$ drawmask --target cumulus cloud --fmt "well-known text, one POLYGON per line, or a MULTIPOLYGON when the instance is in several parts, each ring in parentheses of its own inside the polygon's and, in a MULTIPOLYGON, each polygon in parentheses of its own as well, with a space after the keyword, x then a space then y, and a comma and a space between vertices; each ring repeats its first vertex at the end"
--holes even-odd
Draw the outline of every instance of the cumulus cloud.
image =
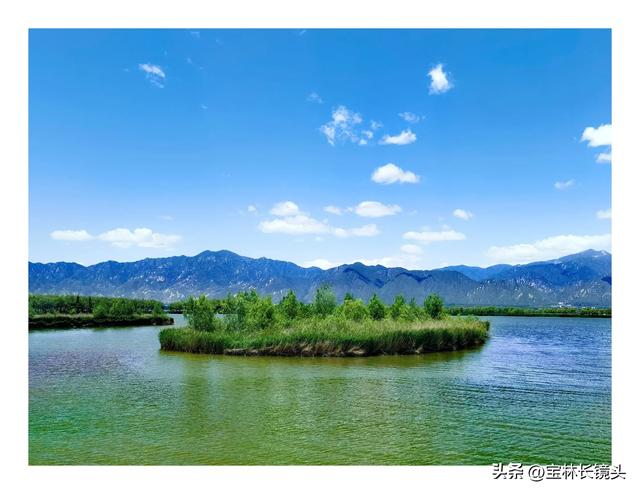
POLYGON ((558 190, 565 190, 570 188, 574 186, 575 184, 575 179, 571 179, 567 181, 559 181, 555 182, 554 187, 558 190))
POLYGON ((352 208, 357 215, 365 217, 380 217, 394 215, 402 211, 402 208, 398 205, 387 205, 377 201, 364 201, 352 208))
POLYGON ((55 240, 70 241, 85 241, 92 240, 94 237, 85 230, 56 230, 50 233, 51 238, 55 240))
POLYGON ((320 96, 317 92, 311 92, 307 97, 307 101, 319 104, 322 104, 323 102, 322 98, 320 96))
POLYGON ((342 209, 338 207, 333 205, 330 205, 323 208, 325 212, 336 215, 342 215, 342 209))
POLYGON ((111 245, 122 248, 127 248, 132 246, 152 248, 168 248, 180 240, 180 235, 163 234, 154 232, 148 228, 137 228, 132 231, 126 228, 117 228, 103 233, 98 236, 99 239, 110 243, 111 245))
POLYGON ((490 247, 486 254, 493 262, 498 263, 518 264, 553 259, 583 251, 588 249, 603 250, 610 250, 611 246, 611 234, 593 235, 586 235, 582 236, 569 234, 550 237, 532 243, 490 247))
POLYGON ((320 221, 301 211, 296 204, 289 201, 276 204, 271 210, 271 214, 279 217, 272 219, 263 221, 259 224, 259 228, 262 232, 271 234, 276 233, 294 235, 331 235, 342 238, 349 237, 361 237, 374 236, 380 234, 380 231, 375 224, 368 224, 360 227, 352 228, 344 228, 334 227, 325 222, 320 221))
POLYGON ((429 90, 429 94, 441 94, 446 92, 450 90, 453 86, 449 79, 451 74, 444 71, 443 68, 443 64, 438 64, 432 69, 427 73, 431 79, 429 90))
POLYGON ((340 105, 337 109, 333 110, 331 120, 320 127, 320 131, 325 135, 329 144, 333 145, 337 142, 347 142, 358 143, 361 139, 357 128, 363 121, 361 115, 348 109, 345 105, 340 105))
POLYGON ((405 244, 401 246, 401 251, 407 254, 416 255, 420 255, 423 253, 423 249, 419 246, 414 244, 405 244))
POLYGON ((133 246, 148 248, 166 248, 170 247, 182 238, 178 235, 157 233, 148 228, 137 228, 132 231, 126 228, 117 228, 100 234, 96 236, 90 234, 85 230, 57 230, 51 233, 51 237, 56 240, 77 241, 86 241, 95 239, 107 242, 116 247, 125 248, 133 246))
POLYGON ((587 141, 587 145, 591 147, 608 146, 612 145, 612 124, 603 124, 596 128, 592 127, 588 127, 584 129, 581 139, 581 142, 587 141))
POLYGON ((404 183, 419 183, 419 176, 412 172, 404 170, 391 162, 376 169, 371 178, 374 182, 383 184, 404 183))
POLYGON ((331 233, 336 236, 341 238, 350 237, 367 237, 376 236, 381 233, 376 224, 367 224, 361 227, 351 228, 332 228, 331 233))
POLYGON ((425 229, 421 231, 410 231, 403 234, 403 238, 416 241, 425 244, 437 242, 465 240, 466 236, 462 233, 456 231, 449 228, 443 228, 441 231, 434 231, 425 229))
POLYGON ((288 216, 297 215, 301 212, 297 204, 291 201, 283 201, 285 202, 276 203, 270 211, 271 214, 275 216, 288 216))
POLYGON ((416 141, 417 139, 416 135, 409 129, 403 131, 399 134, 394 136, 388 135, 384 135, 380 141, 380 144, 387 145, 391 144, 396 145, 405 145, 410 144, 416 141))
POLYGON ((166 78, 166 75, 164 71, 160 66, 152 64, 146 63, 142 63, 137 66, 145 75, 146 79, 152 84, 160 88, 164 88, 164 82, 166 78))
POLYGON ((251 204, 247 206, 247 211, 250 213, 256 213, 257 211, 257 209, 255 205, 253 205, 251 204))
POLYGON ((402 119, 409 123, 414 124, 418 123, 424 119, 425 118, 424 116, 415 114, 411 112, 402 112, 398 114, 402 119))
POLYGON ((581 142, 587 142, 588 147, 595 147, 608 146, 609 148, 607 151, 596 154, 596 163, 611 163, 612 154, 611 156, 612 136, 612 124, 603 124, 596 128, 592 127, 588 127, 584 129, 581 139, 581 142))
POLYGON ((611 208, 604 210, 598 210, 596 214, 596 217, 599 219, 603 219, 603 220, 607 219, 611 219, 612 215, 611 212, 611 208))
POLYGON ((409 269, 419 269, 420 254, 422 253, 421 249, 417 246, 413 246, 421 251, 409 251, 402 249, 408 246, 403 246, 400 253, 374 258, 357 258, 344 261, 332 261, 322 258, 312 260, 303 263, 302 266, 307 267, 315 266, 325 270, 345 264, 352 264, 358 262, 367 265, 373 266, 378 265, 382 265, 386 267, 403 267, 409 269))
POLYGON ((457 208, 459 209, 456 209, 452 212, 453 216, 463 220, 467 221, 473 218, 474 214, 469 211, 462 209, 457 208))
POLYGON ((325 223, 319 221, 305 214, 297 214, 275 219, 262 221, 259 225, 259 229, 265 233, 279 233, 293 235, 318 234, 327 234, 331 233, 330 227, 325 223))
POLYGON ((308 261, 302 263, 302 267, 317 267, 321 269, 326 270, 337 266, 340 264, 321 258, 319 258, 314 260, 308 261))

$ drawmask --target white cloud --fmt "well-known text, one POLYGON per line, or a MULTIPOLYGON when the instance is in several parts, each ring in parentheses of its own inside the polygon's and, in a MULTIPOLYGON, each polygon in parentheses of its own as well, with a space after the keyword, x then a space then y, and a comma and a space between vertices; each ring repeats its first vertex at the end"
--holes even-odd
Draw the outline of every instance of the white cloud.
POLYGON ((320 96, 317 92, 311 92, 307 97, 307 101, 319 104, 322 104, 323 102, 322 98, 320 96))
POLYGON ((370 123, 370 127, 372 131, 378 130, 378 129, 383 127, 383 124, 380 122, 373 120, 371 120, 370 123))
POLYGON ((321 269, 325 270, 341 265, 322 258, 319 258, 314 260, 308 261, 302 263, 302 267, 317 267, 321 269))
POLYGON ((117 228, 103 233, 98 236, 99 239, 108 242, 112 245, 117 247, 126 248, 133 246, 155 248, 166 248, 171 246, 180 240, 180 235, 163 234, 154 232, 148 228, 137 228, 132 231, 126 228, 117 228))
POLYGON ((330 205, 323 208, 325 212, 336 215, 342 215, 342 209, 338 207, 333 205, 330 205))
POLYGON ((494 246, 489 249, 486 254, 493 262, 498 263, 518 264, 538 261, 555 259, 567 255, 583 251, 588 249, 603 250, 610 250, 611 246, 611 234, 604 234, 602 235, 586 235, 582 236, 574 235, 562 235, 551 237, 528 244, 521 244, 506 246, 494 246))
POLYGON ((366 265, 382 265, 386 267, 403 267, 409 269, 420 269, 420 256, 423 252, 422 248, 416 245, 410 244, 406 244, 400 247, 400 252, 396 254, 374 258, 357 258, 345 261, 332 261, 322 258, 317 259, 305 262, 301 265, 305 267, 315 266, 324 269, 328 269, 345 264, 351 264, 359 262, 366 265))
POLYGON ((429 93, 432 94, 441 94, 446 92, 450 90, 453 86, 449 79, 451 74, 443 71, 443 64, 439 64, 430 70, 428 74, 431 79, 429 93))
MULTIPOLYGON (((107 242, 114 246, 124 248, 132 246, 156 248, 165 248, 170 247, 181 239, 180 235, 165 234, 157 233, 148 228, 137 228, 132 231, 126 228, 118 228, 99 234, 97 237, 90 234, 85 230, 56 230, 50 234, 52 238, 56 240, 77 241, 85 241, 97 239, 107 242)), ((173 219, 166 215, 163 219, 173 219)))
POLYGON ((603 153, 599 153, 596 157, 596 162, 599 163, 611 163, 612 159, 612 155, 611 152, 605 152, 603 153))
POLYGON ((404 183, 419 183, 419 176, 410 171, 405 171, 393 163, 389 163, 376 169, 371 178, 374 182, 383 184, 404 183))
POLYGON ((326 222, 322 222, 305 213, 300 212, 298 206, 290 201, 276 204, 270 213, 280 218, 262 221, 259 225, 259 229, 265 233, 276 233, 294 235, 305 235, 309 234, 320 235, 326 234, 342 238, 348 237, 373 236, 380 234, 380 231, 375 224, 368 224, 360 227, 352 228, 340 228, 331 226, 326 222))
POLYGON ((162 68, 157 65, 146 63, 138 64, 138 68, 145 73, 145 76, 150 83, 160 88, 163 88, 166 75, 162 68))
POLYGON ((304 214, 299 214, 294 216, 287 216, 276 219, 262 221, 259 225, 259 229, 265 233, 279 233, 293 235, 318 234, 327 234, 331 233, 330 227, 326 224, 304 214))
POLYGON ((603 124, 596 128, 592 127, 588 127, 584 129, 580 142, 587 141, 589 147, 610 146, 612 145, 612 124, 603 124))
POLYGON ((419 115, 418 115, 411 112, 402 112, 398 114, 398 115, 407 122, 410 123, 414 124, 418 123, 426 117, 419 115))
POLYGON ((596 214, 596 217, 599 219, 611 219, 612 215, 611 213, 611 209, 610 208, 606 210, 598 210, 596 214))
POLYGON ((465 209, 458 209, 460 208, 456 209, 452 212, 453 216, 454 216, 460 219, 467 221, 474 217, 474 214, 469 211, 463 210, 465 209))
POLYGON ((55 240, 70 241, 85 241, 92 240, 94 237, 85 230, 57 230, 50 233, 51 238, 55 240))
POLYGON ((161 219, 165 221, 172 221, 174 219, 173 216, 169 215, 161 215, 160 218, 161 219))
POLYGON ((401 246, 401 251, 407 254, 415 255, 419 255, 423 253, 423 249, 419 246, 414 244, 405 244, 401 246))
POLYGON ((344 229, 345 228, 332 228, 331 233, 336 236, 341 238, 352 237, 367 237, 376 236, 381 233, 376 224, 367 224, 360 227, 344 229))
POLYGON ((565 190, 570 188, 574 186, 575 185, 575 181, 574 179, 570 179, 570 180, 564 182, 560 181, 555 182, 554 187, 558 190, 565 190))
POLYGON ((388 135, 384 135, 380 141, 380 144, 384 144, 405 145, 415 142, 417 138, 415 134, 409 129, 403 131, 399 134, 394 136, 388 135))
POLYGON ((398 205, 388 205, 375 201, 364 201, 352 208, 357 215, 365 217, 380 217, 394 215, 402 211, 402 208, 398 205))
POLYGON ((277 216, 288 216, 299 215, 300 211, 298 205, 291 201, 286 201, 275 204, 270 211, 271 214, 277 216))
POLYGON ((403 234, 403 238, 416 241, 425 244, 437 242, 465 240, 466 236, 462 233, 453 230, 445 227, 442 231, 432 231, 426 229, 422 231, 410 231, 403 234))
POLYGON ((326 123, 320 127, 320 131, 324 134, 328 142, 333 146, 337 142, 347 142, 358 143, 361 139, 358 134, 356 127, 362 123, 362 117, 357 113, 350 110, 341 104, 339 107, 332 112, 332 120, 326 123))
POLYGON ((256 205, 252 205, 252 204, 247 206, 247 211, 250 213, 256 213, 257 211, 256 205))

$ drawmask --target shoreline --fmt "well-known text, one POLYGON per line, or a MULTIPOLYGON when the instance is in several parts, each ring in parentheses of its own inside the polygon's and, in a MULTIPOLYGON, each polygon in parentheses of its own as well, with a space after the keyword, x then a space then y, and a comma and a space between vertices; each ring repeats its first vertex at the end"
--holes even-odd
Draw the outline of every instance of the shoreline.
POLYGON ((96 317, 92 315, 74 315, 56 314, 54 315, 40 315, 29 318, 29 330, 60 329, 71 329, 93 327, 114 327, 139 326, 149 326, 170 325, 174 324, 174 318, 168 316, 140 315, 117 317, 96 317))

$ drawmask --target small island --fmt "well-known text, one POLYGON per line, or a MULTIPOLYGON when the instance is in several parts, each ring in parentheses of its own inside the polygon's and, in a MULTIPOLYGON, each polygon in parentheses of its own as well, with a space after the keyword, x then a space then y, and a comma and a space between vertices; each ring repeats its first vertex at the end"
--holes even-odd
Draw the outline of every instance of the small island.
POLYGON ((155 325, 172 325, 175 321, 165 313, 160 302, 152 300, 147 300, 71 295, 49 295, 29 294, 29 329, 64 329, 88 327, 109 327, 155 325))
POLYGON ((188 322, 186 328, 168 328, 161 331, 159 337, 162 350, 209 354, 291 356, 330 356, 335 357, 401 354, 417 354, 441 351, 450 351, 476 347, 484 343, 489 336, 489 323, 473 317, 451 316, 445 314, 443 300, 436 294, 429 295, 420 307, 413 298, 408 304, 402 296, 397 296, 392 305, 386 306, 375 294, 367 304, 347 293, 342 304, 338 305, 335 295, 329 285, 318 288, 313 302, 309 305, 299 301, 291 290, 277 305, 268 297, 261 297, 254 291, 231 295, 223 300, 210 300, 203 296, 189 299, 181 305, 188 322))

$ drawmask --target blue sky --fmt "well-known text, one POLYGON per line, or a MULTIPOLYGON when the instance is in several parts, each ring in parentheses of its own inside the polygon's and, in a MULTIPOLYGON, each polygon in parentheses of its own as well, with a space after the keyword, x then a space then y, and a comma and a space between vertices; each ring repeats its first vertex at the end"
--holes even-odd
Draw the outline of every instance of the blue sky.
POLYGON ((30 260, 35 261, 75 261, 86 265, 110 259, 122 261, 225 249, 252 257, 267 257, 323 267, 356 261, 423 269, 456 264, 486 265, 547 259, 589 248, 610 250, 611 162, 611 35, 605 30, 192 30, 31 30, 29 63, 30 171, 30 260))

